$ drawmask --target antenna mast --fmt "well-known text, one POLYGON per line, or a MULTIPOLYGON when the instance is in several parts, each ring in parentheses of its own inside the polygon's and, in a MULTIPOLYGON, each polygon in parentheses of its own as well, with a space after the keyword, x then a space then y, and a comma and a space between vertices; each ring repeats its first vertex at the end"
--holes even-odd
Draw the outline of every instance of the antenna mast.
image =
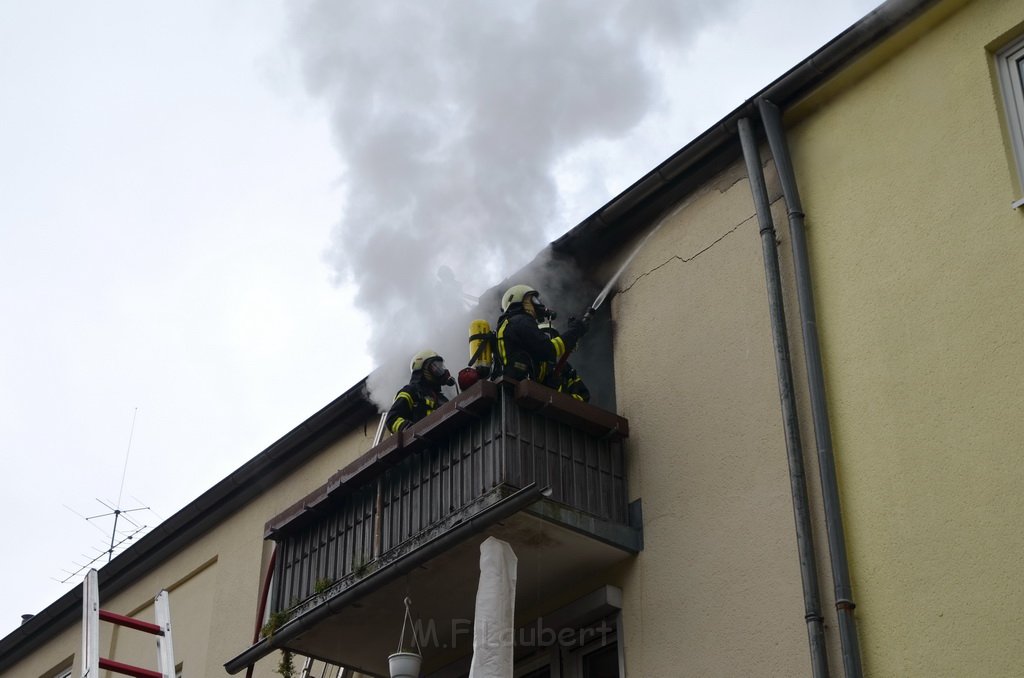
POLYGON ((90 516, 83 516, 69 507, 67 508, 81 517, 90 522, 97 519, 113 516, 114 520, 109 542, 105 550, 95 549, 98 553, 84 565, 74 564, 79 566, 75 572, 64 571, 69 575, 60 582, 65 583, 75 577, 85 569, 91 566, 106 553, 108 563, 112 560, 113 554, 120 545, 132 539, 146 529, 147 525, 141 525, 130 518, 126 514, 138 511, 151 510, 148 506, 142 506, 137 508, 125 509, 121 506, 137 416, 138 407, 134 407, 129 436, 117 501, 113 506, 109 503, 97 498, 95 499, 110 511, 90 516), (135 528, 118 540, 118 522, 123 519, 135 528))

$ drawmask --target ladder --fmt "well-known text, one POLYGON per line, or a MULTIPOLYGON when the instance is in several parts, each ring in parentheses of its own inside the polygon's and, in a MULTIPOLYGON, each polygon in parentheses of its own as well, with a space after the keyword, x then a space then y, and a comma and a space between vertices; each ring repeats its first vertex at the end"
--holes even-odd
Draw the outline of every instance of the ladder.
POLYGON ((138 678, 175 678, 175 667, 171 634, 169 603, 167 590, 163 590, 154 598, 156 624, 100 609, 99 602, 97 570, 90 569, 83 583, 83 607, 82 678, 99 678, 100 669, 138 678), (156 639, 159 671, 155 671, 99 657, 99 621, 104 621, 154 635, 156 639))

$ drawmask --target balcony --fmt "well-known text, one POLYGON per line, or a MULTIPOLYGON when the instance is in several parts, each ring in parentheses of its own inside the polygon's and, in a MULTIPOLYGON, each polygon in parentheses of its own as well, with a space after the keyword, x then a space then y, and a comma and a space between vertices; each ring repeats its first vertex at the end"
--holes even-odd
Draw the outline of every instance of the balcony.
POLYGON ((430 624, 433 648, 424 648, 426 675, 471 650, 471 636, 459 639, 455 620, 468 620, 470 630, 478 576, 479 544, 489 535, 508 541, 518 556, 517 611, 544 614, 546 603, 642 549, 637 506, 628 505, 624 453, 627 420, 528 381, 479 382, 421 422, 379 444, 303 500, 267 523, 265 536, 277 543, 270 609, 288 614, 288 622, 275 633, 228 662, 226 668, 233 673, 279 647, 376 675, 387 675, 387 654, 394 653, 403 612, 402 600, 409 595, 419 615, 430 624))

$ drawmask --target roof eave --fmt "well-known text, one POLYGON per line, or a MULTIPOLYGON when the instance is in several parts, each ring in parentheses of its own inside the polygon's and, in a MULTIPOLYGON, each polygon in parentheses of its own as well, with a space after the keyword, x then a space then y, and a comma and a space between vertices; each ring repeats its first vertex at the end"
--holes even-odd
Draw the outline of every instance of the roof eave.
POLYGON ((551 244, 553 251, 585 259, 591 252, 611 250, 634 234, 633 226, 641 227, 662 214, 686 195, 704 183, 740 156, 736 122, 743 117, 759 118, 756 101, 764 98, 784 110, 797 103, 870 49, 895 33, 939 0, 888 0, 757 93, 551 244))
MULTIPOLYGON (((99 585, 105 599, 125 589, 170 555, 179 550, 277 482, 341 435, 361 425, 377 411, 368 396, 365 378, 294 429, 142 537, 134 544, 98 570, 99 585)), ((0 640, 0 673, 4 672, 37 647, 81 617, 82 587, 75 587, 0 640)))

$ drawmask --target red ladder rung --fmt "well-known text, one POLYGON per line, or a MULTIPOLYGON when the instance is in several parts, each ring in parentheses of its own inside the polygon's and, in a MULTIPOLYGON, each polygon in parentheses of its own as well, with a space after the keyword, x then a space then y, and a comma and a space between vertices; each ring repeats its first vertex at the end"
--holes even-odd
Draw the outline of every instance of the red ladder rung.
POLYGON ((134 618, 122 615, 101 609, 99 611, 99 619, 105 621, 137 630, 156 635, 163 635, 164 632, 160 626, 134 618))
POLYGON ((137 678, 163 678, 163 674, 159 672, 146 669, 103 658, 99 658, 99 668, 102 670, 107 670, 137 678))

